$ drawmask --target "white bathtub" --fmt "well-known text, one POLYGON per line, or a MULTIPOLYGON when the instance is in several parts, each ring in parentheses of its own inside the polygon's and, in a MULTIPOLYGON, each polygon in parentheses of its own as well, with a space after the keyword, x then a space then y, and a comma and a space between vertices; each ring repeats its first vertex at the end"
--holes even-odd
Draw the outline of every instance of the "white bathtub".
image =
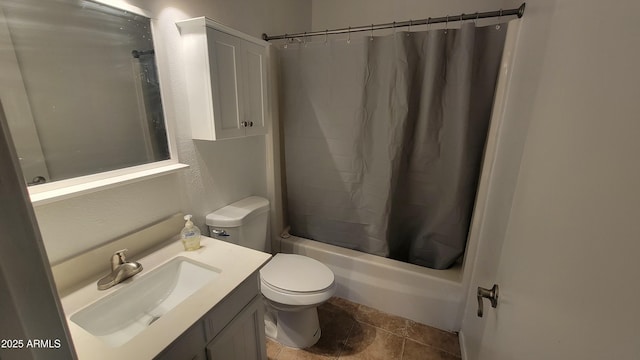
POLYGON ((460 312, 465 295, 463 291, 461 266, 446 270, 436 270, 364 253, 294 236, 285 235, 279 238, 281 252, 305 255, 324 263, 334 272, 337 284, 336 296, 380 310, 448 331, 458 331, 460 327, 460 312))

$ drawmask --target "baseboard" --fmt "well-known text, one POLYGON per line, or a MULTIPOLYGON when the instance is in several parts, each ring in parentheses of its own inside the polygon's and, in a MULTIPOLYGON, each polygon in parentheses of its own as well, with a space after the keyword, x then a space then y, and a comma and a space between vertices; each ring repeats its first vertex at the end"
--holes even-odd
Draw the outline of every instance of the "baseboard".
POLYGON ((469 358, 468 359, 465 343, 465 339, 463 331, 461 330, 458 334, 459 343, 461 352, 461 360, 468 360, 469 358))

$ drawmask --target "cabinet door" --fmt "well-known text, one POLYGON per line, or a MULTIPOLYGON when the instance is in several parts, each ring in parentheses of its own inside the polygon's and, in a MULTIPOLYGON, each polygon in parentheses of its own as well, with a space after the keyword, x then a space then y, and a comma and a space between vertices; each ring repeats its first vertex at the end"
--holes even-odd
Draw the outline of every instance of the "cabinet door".
POLYGON ((267 77, 266 50, 265 46, 245 41, 244 40, 242 53, 243 61, 243 74, 244 96, 243 102, 244 106, 243 116, 246 122, 246 135, 262 135, 266 134, 266 125, 265 121, 267 100, 267 77))
POLYGON ((182 334, 179 338, 174 341, 158 355, 153 359, 158 360, 201 360, 205 359, 202 355, 206 343, 203 323, 199 321, 182 334))
POLYGON ((264 316, 263 305, 261 296, 256 296, 253 301, 246 306, 207 346, 207 359, 212 360, 266 360, 266 344, 264 326, 264 316))
POLYGON ((241 125, 242 117, 241 111, 242 103, 242 93, 240 71, 240 63, 243 40, 233 36, 207 27, 207 39, 209 55, 209 62, 211 81, 213 116, 215 139, 220 139, 244 136, 244 129, 241 125))

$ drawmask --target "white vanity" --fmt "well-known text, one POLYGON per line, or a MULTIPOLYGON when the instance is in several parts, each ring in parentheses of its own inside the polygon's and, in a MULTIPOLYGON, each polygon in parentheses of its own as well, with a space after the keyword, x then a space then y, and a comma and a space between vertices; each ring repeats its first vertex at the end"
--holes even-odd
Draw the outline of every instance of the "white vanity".
POLYGON ((98 291, 94 280, 62 297, 62 303, 73 341, 79 359, 243 359, 266 359, 262 300, 259 285, 259 268, 271 258, 268 254, 202 236, 202 247, 196 251, 185 252, 180 241, 174 241, 142 258, 136 259, 145 268, 142 272, 105 291, 98 291))

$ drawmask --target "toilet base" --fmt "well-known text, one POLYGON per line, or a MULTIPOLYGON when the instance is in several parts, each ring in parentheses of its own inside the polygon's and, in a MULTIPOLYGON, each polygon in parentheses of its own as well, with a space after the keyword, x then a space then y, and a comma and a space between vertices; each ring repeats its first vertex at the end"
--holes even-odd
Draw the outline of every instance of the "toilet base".
POLYGON ((270 308, 265 313, 265 332, 268 337, 283 345, 294 348, 307 348, 313 346, 320 338, 321 334, 316 307, 311 307, 300 311, 283 311, 270 308))

